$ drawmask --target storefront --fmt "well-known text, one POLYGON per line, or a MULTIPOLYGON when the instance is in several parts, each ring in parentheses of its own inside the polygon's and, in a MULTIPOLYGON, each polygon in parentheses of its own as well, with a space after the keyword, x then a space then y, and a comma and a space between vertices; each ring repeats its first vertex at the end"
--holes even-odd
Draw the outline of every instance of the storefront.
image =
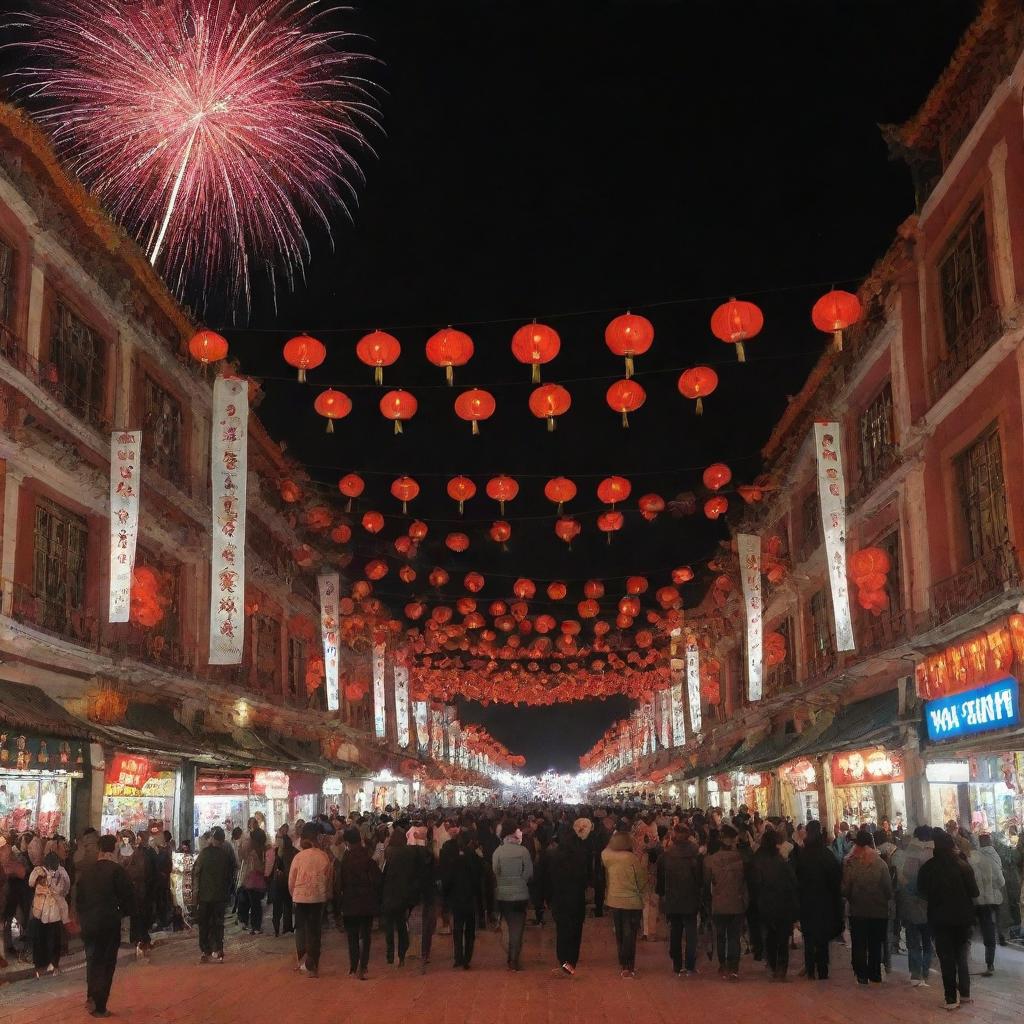
POLYGON ((256 819, 259 827, 271 838, 283 824, 291 824, 295 819, 289 820, 289 774, 279 770, 257 768, 252 770, 249 807, 250 816, 256 819))
MULTIPOLYGON (((297 772, 291 772, 288 776, 289 809, 290 813, 289 823, 293 824, 299 820, 308 822, 321 812, 321 796, 325 780, 321 775, 297 772)), ((341 790, 340 779, 336 779, 339 794, 341 790)))
POLYGON ((84 775, 87 767, 88 745, 85 741, 15 734, 0 723, 0 832, 22 832, 31 830, 45 836, 70 836, 73 787, 84 775))
POLYGON ((781 791, 783 814, 789 816, 795 822, 804 824, 812 820, 820 820, 819 792, 817 786, 817 773, 814 761, 806 757, 787 762, 778 769, 781 791))
POLYGON ((342 778, 335 776, 328 776, 322 780, 321 791, 323 803, 325 808, 324 813, 329 815, 337 814, 347 819, 349 809, 346 805, 346 797, 344 784, 342 778))
POLYGON ((176 820, 176 799, 179 783, 179 769, 175 764, 133 754, 118 752, 108 759, 106 768, 100 832, 104 834, 115 833, 127 829, 137 833, 153 829, 174 831, 176 820))
POLYGON ((215 827, 222 827, 229 837, 234 827, 245 829, 250 815, 249 800, 252 777, 248 774, 237 774, 200 772, 196 779, 194 805, 194 838, 198 838, 215 827))
POLYGON ((907 817, 904 770, 902 752, 879 747, 852 750, 834 754, 829 758, 831 787, 831 822, 847 821, 853 826, 888 819, 894 828, 906 827, 907 817))

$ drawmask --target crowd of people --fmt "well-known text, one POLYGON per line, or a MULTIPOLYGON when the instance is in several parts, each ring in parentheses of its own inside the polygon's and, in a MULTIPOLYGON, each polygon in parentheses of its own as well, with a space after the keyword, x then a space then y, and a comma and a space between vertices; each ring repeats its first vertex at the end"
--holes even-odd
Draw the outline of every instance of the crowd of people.
POLYGON ((376 929, 383 941, 385 960, 401 969, 413 954, 424 972, 431 963, 435 934, 451 935, 452 966, 471 970, 478 930, 500 929, 507 970, 520 972, 526 927, 555 923, 555 973, 569 979, 578 971, 586 913, 611 918, 621 977, 635 978, 638 941, 655 941, 664 927, 672 970, 684 978, 700 973, 702 952, 725 980, 737 980, 745 953, 778 983, 789 977, 791 950, 803 948, 802 978, 827 981, 836 942, 847 948, 857 983, 878 986, 892 969, 892 954, 906 951, 911 985, 928 987, 933 957, 938 960, 947 1010, 972 1002, 968 955, 973 928, 981 935, 987 977, 995 972, 997 948, 1019 924, 1023 847, 948 823, 945 828, 893 829, 887 820, 854 828, 840 822, 828 837, 816 820, 799 825, 740 809, 734 813, 630 805, 601 808, 514 804, 445 811, 387 809, 379 814, 333 815, 284 826, 271 838, 256 818, 228 833, 218 826, 199 838, 184 908, 175 906, 170 885, 172 841, 169 833, 104 835, 88 830, 73 849, 60 837, 45 841, 34 835, 0 837, 0 904, 6 953, 13 953, 13 922, 39 976, 58 972, 69 932, 80 929, 87 953, 88 1009, 104 1017, 122 935, 122 918, 129 919, 129 940, 140 958, 150 957, 153 928, 195 925, 202 964, 224 962, 226 921, 252 935, 264 933, 266 907, 274 936, 294 935, 294 969, 314 979, 319 975, 323 929, 334 926, 347 937, 349 975, 367 979, 376 929))

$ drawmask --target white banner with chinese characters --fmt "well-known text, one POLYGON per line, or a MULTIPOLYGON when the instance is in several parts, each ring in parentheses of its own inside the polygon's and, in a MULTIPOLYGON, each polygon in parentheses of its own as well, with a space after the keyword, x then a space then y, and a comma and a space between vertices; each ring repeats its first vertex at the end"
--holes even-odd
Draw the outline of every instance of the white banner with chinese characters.
POLYGON ((318 576, 321 618, 321 626, 324 660, 326 697, 328 710, 339 710, 339 655, 338 646, 340 577, 338 573, 326 573, 318 576))
POLYGON ((431 713, 431 724, 432 756, 434 760, 439 761, 443 759, 444 755, 444 729, 442 715, 441 711, 434 709, 431 713))
POLYGON ((686 677, 691 730, 695 735, 701 733, 702 723, 702 709, 700 685, 700 658, 698 645, 694 642, 689 642, 686 647, 686 677))
POLYGON ((397 740, 400 747, 407 749, 410 745, 409 669, 404 665, 396 664, 394 668, 395 702, 397 730, 397 740))
POLYGON ((669 689, 664 689, 656 692, 658 715, 659 739, 663 749, 668 749, 673 746, 671 712, 671 693, 669 689))
POLYGON ((111 436, 110 475, 110 534, 109 623, 129 622, 131 587, 136 554, 139 514, 140 467, 142 431, 114 431, 111 436))
POLYGON ((247 473, 248 382, 240 379, 219 377, 214 381, 211 448, 212 526, 210 628, 209 664, 241 664, 244 642, 245 541, 247 473))
POLYGON ((375 737, 379 739, 386 739, 386 706, 385 683, 385 644, 375 644, 372 649, 372 670, 375 737))
POLYGON ((430 741, 429 722, 429 708, 426 701, 415 701, 413 705, 418 748, 421 753, 429 754, 430 741))
POLYGON ((846 499, 840 424, 836 422, 815 422, 814 432, 818 477, 818 486, 825 551, 829 575, 835 630, 836 650, 841 651, 855 650, 847 579, 846 556, 846 499))
POLYGON ((461 726, 457 719, 453 717, 449 718, 448 732, 448 755, 447 759, 453 764, 461 764, 464 751, 461 742, 461 726))
POLYGON ((737 545, 746 623, 747 674, 748 678, 748 701, 753 702, 760 700, 762 695, 763 660, 763 616, 761 586, 761 540, 759 535, 737 534, 737 545))
POLYGON ((673 658, 670 662, 670 667, 672 683, 670 693, 672 745, 676 747, 683 745, 686 739, 684 693, 683 677, 684 671, 684 663, 681 659, 673 658))

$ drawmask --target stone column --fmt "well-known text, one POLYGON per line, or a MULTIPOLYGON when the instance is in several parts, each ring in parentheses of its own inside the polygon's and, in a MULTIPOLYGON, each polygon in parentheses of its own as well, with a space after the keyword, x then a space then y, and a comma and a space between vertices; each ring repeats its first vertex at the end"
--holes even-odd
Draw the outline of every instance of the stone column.
POLYGON ((176 817, 176 823, 170 823, 170 830, 176 834, 176 840, 179 846, 185 840, 194 843, 195 786, 197 769, 195 763, 186 759, 181 762, 177 786, 176 817))
POLYGON ((45 294, 45 276, 43 266, 34 253, 31 267, 29 301, 26 331, 26 350, 31 362, 38 362, 42 348, 42 335, 45 294))
POLYGON ((921 753, 919 736, 914 726, 908 726, 905 731, 903 744, 906 811, 907 815, 906 827, 911 830, 919 824, 932 824, 930 793, 925 771, 925 763, 921 753))
POLYGON ((8 461, 5 466, 4 481, 4 513, 2 546, 0 560, 0 573, 3 588, 0 609, 4 615, 10 616, 13 610, 15 565, 19 511, 20 489, 25 475, 8 461))

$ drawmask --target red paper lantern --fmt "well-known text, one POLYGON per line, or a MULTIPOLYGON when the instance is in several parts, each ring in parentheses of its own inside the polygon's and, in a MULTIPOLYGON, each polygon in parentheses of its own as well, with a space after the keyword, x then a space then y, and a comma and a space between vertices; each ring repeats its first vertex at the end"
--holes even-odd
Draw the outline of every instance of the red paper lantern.
POLYGON ((581 533, 581 525, 574 519, 570 517, 561 517, 556 521, 555 528, 555 534, 571 548, 572 541, 581 533))
POLYGON ((621 630, 626 630, 632 627, 634 621, 634 617, 620 612, 616 617, 615 624, 621 630))
POLYGON ((453 385, 453 367, 465 365, 474 354, 474 345, 469 335, 450 326, 432 335, 426 344, 426 357, 434 365, 445 369, 447 384, 453 385))
POLYGON ((566 477, 556 477, 551 479, 545 484, 544 493, 546 498, 557 505, 558 515, 562 513, 563 504, 570 501, 576 496, 577 490, 576 485, 566 477))
POLYGON ((415 397, 409 392, 400 389, 387 392, 380 400, 379 407, 381 412, 384 417, 394 422, 394 433, 400 435, 403 431, 403 422, 412 418, 417 411, 418 403, 415 397))
POLYGON ((393 365, 397 360, 401 351, 400 343, 395 337, 380 330, 376 330, 357 341, 356 350, 357 358, 366 365, 374 368, 374 380, 378 385, 383 383, 383 367, 393 365))
POLYGON ((190 339, 188 346, 191 356, 204 365, 224 359, 228 353, 228 344, 225 338, 218 333, 208 330, 201 330, 190 339))
POLYGON ((861 318, 862 310, 861 303, 856 295, 842 290, 832 290, 817 300, 812 309, 812 322, 817 329, 823 332, 832 334, 836 351, 842 351, 843 331, 861 318))
POLYGON ((600 501, 613 507, 619 502, 624 501, 628 498, 631 492, 631 483, 626 479, 619 476, 612 476, 601 481, 597 489, 597 495, 600 501))
POLYGON ((298 485, 293 481, 289 480, 282 480, 279 485, 279 493, 283 501, 289 504, 298 502, 302 496, 302 492, 298 485))
POLYGON ((557 624, 555 619, 551 616, 546 614, 542 614, 537 617, 534 624, 536 632, 542 635, 546 634, 556 627, 557 624))
POLYGON ((425 612, 425 605, 419 602, 410 602, 405 606, 404 611, 406 617, 413 621, 419 620, 425 612))
POLYGON ((351 528, 346 524, 339 524, 332 529, 330 536, 335 543, 342 544, 346 544, 350 541, 352 534, 351 528))
POLYGON ((454 404, 456 414, 465 421, 470 421, 472 425, 472 434, 479 435, 479 421, 489 419, 493 414, 496 408, 496 403, 492 393, 482 389, 472 389, 461 393, 457 397, 454 404))
POLYGON ((708 500, 704 506, 704 511, 707 518, 715 521, 728 511, 728 500, 722 496, 717 496, 708 500))
POLYGON ((648 589, 649 583, 646 577, 640 576, 632 576, 627 578, 626 583, 626 593, 630 595, 639 595, 645 593, 648 589))
POLYGON ((733 298, 714 310, 711 319, 711 331, 720 341, 736 345, 738 361, 745 361, 744 341, 756 336, 763 329, 764 320, 762 312, 755 304, 733 298))
POLYGON ((326 433, 334 433, 334 420, 343 418, 349 414, 352 408, 352 401, 342 392, 329 388, 317 395, 314 404, 314 408, 317 413, 327 419, 326 433))
POLYGON ((634 618, 640 614, 641 606, 638 598, 631 596, 621 597, 618 603, 618 610, 620 614, 628 615, 634 618))
POLYGON ((666 505, 664 499, 658 494, 651 493, 643 496, 638 500, 638 506, 644 519, 648 521, 653 521, 665 509, 666 505))
POLYGON ((447 547, 452 551, 456 553, 461 553, 467 550, 470 544, 469 537, 464 533, 458 532, 448 533, 445 543, 447 547))
POLYGON ((658 589, 656 593, 656 599, 661 607, 667 609, 676 606, 681 602, 681 598, 677 589, 672 586, 666 586, 658 589))
POLYGON ((556 424, 556 418, 564 414, 571 406, 571 395, 565 388, 557 384, 545 384, 534 389, 529 398, 529 407, 532 413, 538 418, 546 419, 548 431, 554 431, 556 424))
POLYGON ((503 515, 505 510, 505 502, 513 500, 519 492, 519 484, 512 478, 505 475, 500 475, 489 480, 486 486, 486 495, 499 503, 499 510, 503 515))
POLYGON ((577 608, 578 613, 581 618, 586 619, 596 618, 600 611, 600 606, 597 600, 588 598, 578 603, 577 608))
POLYGON ((565 583, 560 581, 553 581, 548 586, 546 592, 549 600, 557 602, 563 600, 567 594, 567 588, 565 583))
POLYGON ((403 565, 399 570, 398 574, 403 583, 410 584, 415 581, 417 577, 417 573, 411 566, 403 565))
POLYGON ((466 589, 473 593, 477 593, 482 589, 485 584, 484 577, 479 573, 474 571, 467 574, 464 578, 464 585, 466 589))
POLYGON ((591 599, 599 599, 604 596, 605 590, 604 584, 600 581, 596 580, 589 580, 585 582, 583 589, 585 597, 591 599))
POLYGON ((287 363, 298 370, 298 379, 301 383, 306 381, 306 371, 320 366, 326 358, 326 348, 320 341, 306 334, 302 334, 292 338, 284 345, 283 356, 287 363))
POLYGON ((350 473, 341 478, 338 483, 338 488, 342 495, 349 499, 347 503, 346 510, 351 512, 352 500, 359 497, 363 492, 365 488, 365 484, 362 478, 356 474, 350 473))
POLYGON ((410 525, 408 530, 408 534, 411 539, 418 543, 427 537, 428 529, 426 523, 415 519, 410 525))
POLYGON ((510 538, 512 530, 510 524, 504 521, 499 520, 494 522, 489 530, 489 534, 492 540, 504 546, 510 538))
POLYGON ((703 415, 703 398, 714 392, 718 384, 718 375, 712 368, 705 366, 697 366, 683 372, 678 381, 678 389, 683 396, 696 401, 696 415, 703 415))
POLYGON ((517 598, 523 601, 527 601, 533 598, 536 593, 536 586, 533 581, 525 578, 521 578, 516 580, 513 586, 513 592, 517 598))
POLYGON ((622 513, 617 511, 609 511, 601 513, 598 517, 597 522, 598 529, 606 534, 608 543, 611 544, 611 535, 622 528, 624 520, 622 513))
POLYGON ((730 468, 723 463, 714 463, 706 468, 702 477, 704 485, 710 490, 716 492, 729 483, 733 477, 730 468))
POLYGON ((688 566, 684 566, 673 569, 671 576, 674 584, 682 584, 691 581, 694 577, 692 569, 688 566))
POLYGON ((612 410, 621 414, 623 428, 629 428, 628 414, 635 411, 643 405, 646 399, 646 393, 643 387, 633 379, 626 379, 613 383, 608 389, 606 395, 606 402, 612 410))
POLYGON ((520 363, 532 365, 532 383, 540 383, 540 365, 547 363, 558 355, 560 348, 560 338, 554 328, 535 322, 522 326, 514 334, 511 345, 514 356, 520 363))
POLYGON ((654 339, 653 325, 644 317, 628 312, 610 321, 605 330, 605 340, 608 347, 615 355, 624 357, 626 377, 630 378, 634 371, 634 358, 648 351, 654 339))
POLYGON ((381 531, 384 525, 384 518, 382 514, 377 511, 367 511, 362 518, 362 526, 368 533, 375 534, 381 531))
POLYGON ((418 483, 411 477, 404 475, 392 481, 391 490, 391 494, 398 500, 402 502, 402 509, 403 513, 407 513, 407 504, 418 496, 420 489, 418 483))
POLYGON ((477 487, 469 478, 462 476, 458 476, 449 480, 447 484, 447 492, 450 498, 458 503, 460 516, 464 511, 464 502, 471 499, 476 493, 477 487))
POLYGON ((442 568, 436 567, 429 573, 428 580, 431 586, 435 588, 440 588, 446 585, 449 581, 449 574, 442 568))
POLYGON ((387 563, 379 559, 375 559, 366 564, 364 571, 366 576, 369 580, 378 581, 387 575, 388 569, 387 563))

